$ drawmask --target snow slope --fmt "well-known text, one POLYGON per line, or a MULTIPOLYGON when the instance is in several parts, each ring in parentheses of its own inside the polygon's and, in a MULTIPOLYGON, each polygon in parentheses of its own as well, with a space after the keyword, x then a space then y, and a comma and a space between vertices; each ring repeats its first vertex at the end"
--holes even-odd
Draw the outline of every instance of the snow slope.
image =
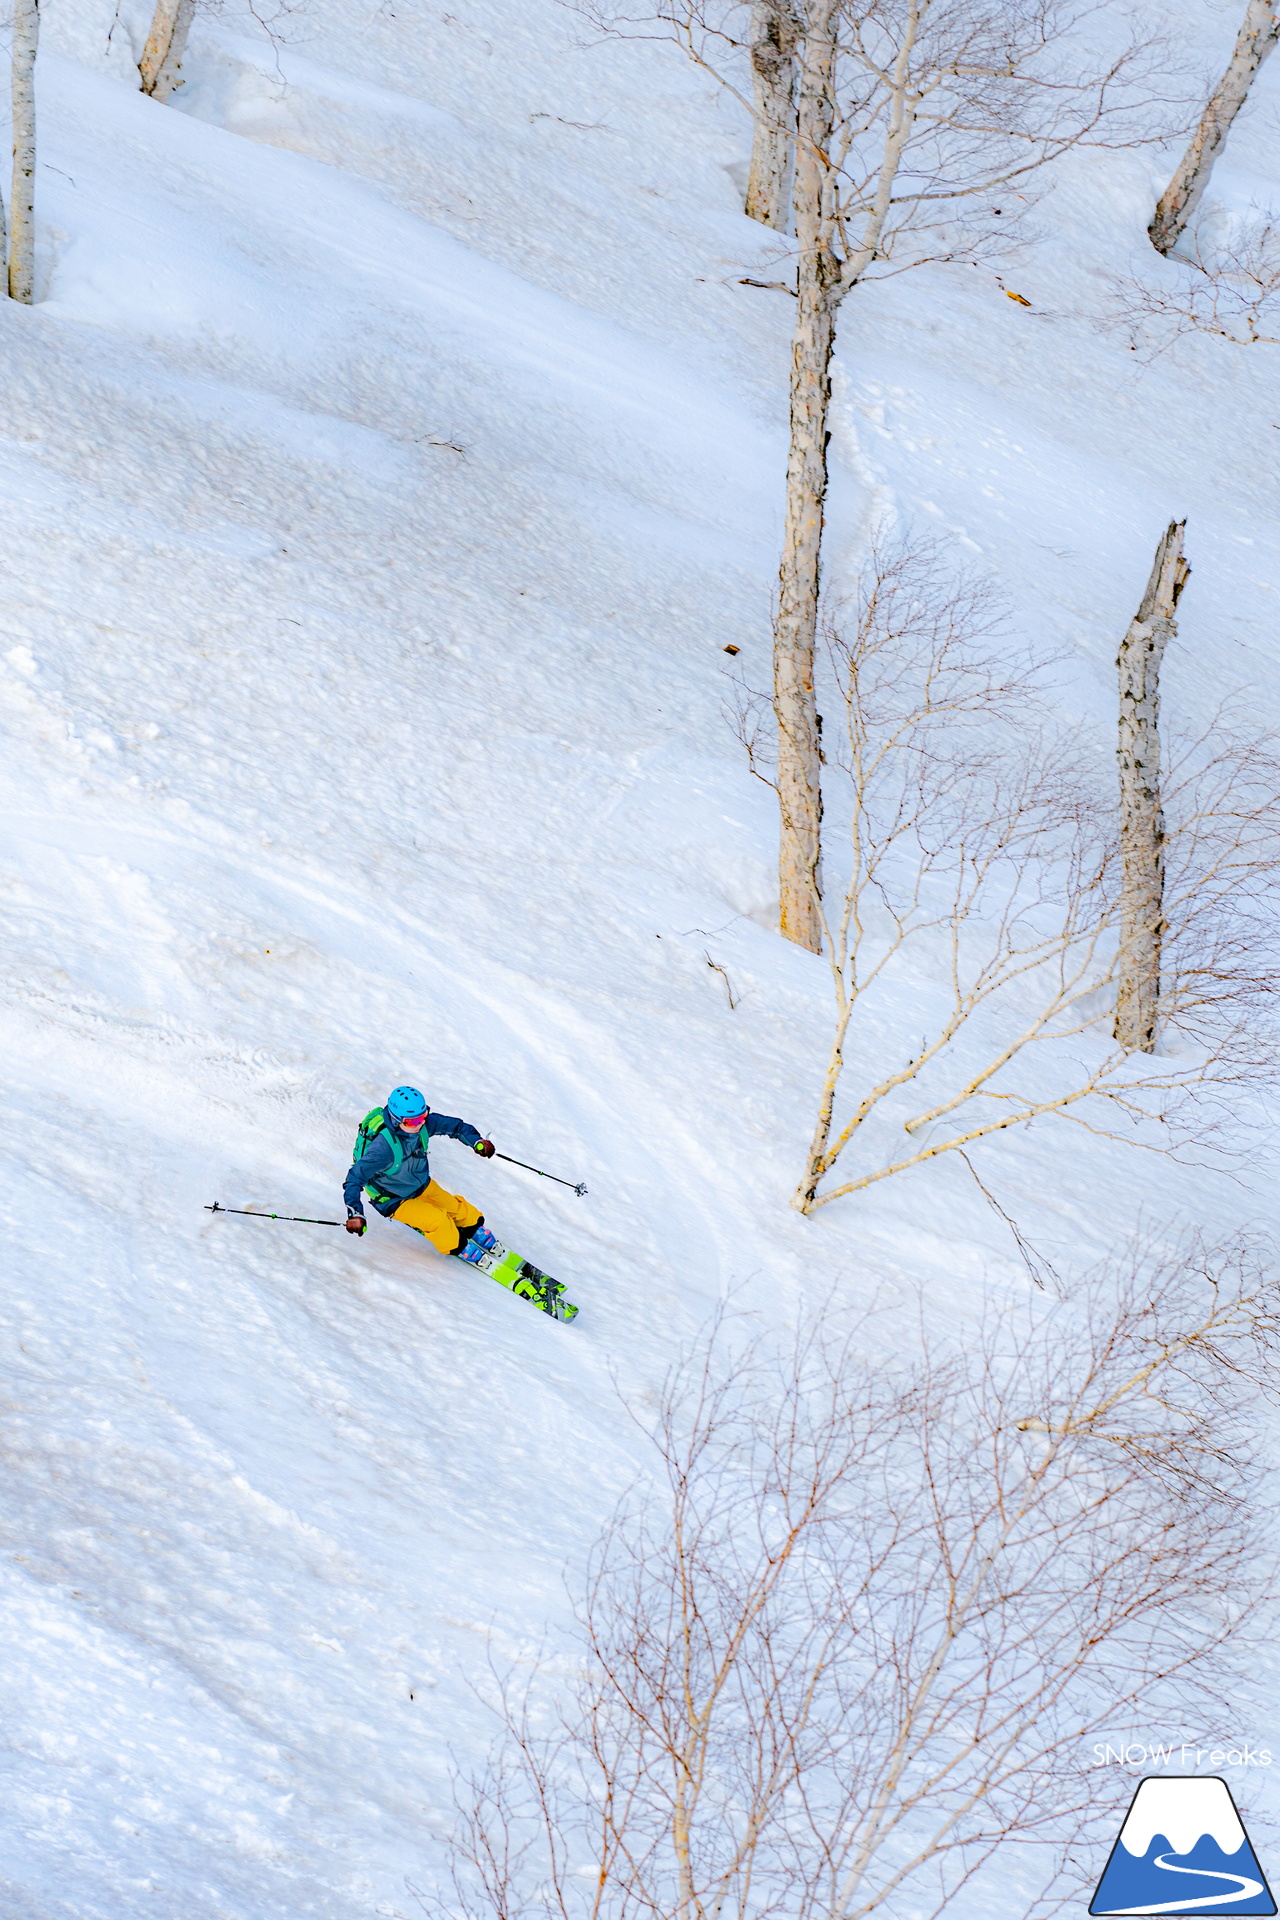
MULTIPOLYGON (((641 1455, 616 1395, 643 1396, 724 1292, 783 1322, 829 1290, 929 1295, 940 1324, 963 1325, 990 1292, 1029 1284, 1011 1242, 962 1167, 936 1166, 804 1222, 789 1212, 828 1022, 825 970, 770 931, 774 819, 725 722, 729 642, 763 685, 778 539, 789 301, 738 281, 781 277, 777 247, 738 211, 748 132, 737 108, 663 45, 593 43, 555 0, 456 0, 452 12, 311 0, 268 39, 237 0, 197 26, 180 111, 141 98, 128 84, 149 5, 50 0, 40 71, 40 305, 3 307, 0 967, 4 997, 4 1730, 0 1864, 6 1915, 114 1920, 415 1913, 449 1819, 449 1758, 483 1746, 485 1658, 563 1664, 574 1569, 641 1455), (500 1148, 588 1184, 587 1199, 444 1144, 436 1163, 510 1240, 566 1279, 583 1315, 563 1330, 376 1221, 360 1244, 328 1229, 210 1218, 206 1201, 334 1217, 355 1120, 401 1079, 492 1132, 500 1148)), ((1168 515, 1185 513, 1195 576, 1166 676, 1168 708, 1190 721, 1236 686, 1264 719, 1278 711, 1275 360, 1206 342, 1149 369, 1094 325, 1108 275, 1136 254, 1167 157, 1117 154, 1074 162, 1042 239, 1005 268, 1030 310, 976 268, 919 275, 860 295, 842 320, 830 557, 835 579, 879 523, 932 526, 996 572, 1023 621, 1066 655, 1061 697, 1108 757, 1114 652, 1168 515)), ((1267 1177, 1243 1189, 1047 1128, 991 1149, 1002 1197, 1063 1272, 1098 1255, 1148 1206, 1216 1229, 1274 1214, 1267 1177)), ((1279 67, 1266 70, 1213 187, 1226 207, 1280 190, 1279 67)), ((1184 3, 1169 10, 1207 68, 1235 8, 1184 3)), ((1274 1726, 1275 1681, 1263 1673, 1234 1733, 1274 1726)), ((914 1031, 910 993, 877 1013, 885 1033, 914 1031)))

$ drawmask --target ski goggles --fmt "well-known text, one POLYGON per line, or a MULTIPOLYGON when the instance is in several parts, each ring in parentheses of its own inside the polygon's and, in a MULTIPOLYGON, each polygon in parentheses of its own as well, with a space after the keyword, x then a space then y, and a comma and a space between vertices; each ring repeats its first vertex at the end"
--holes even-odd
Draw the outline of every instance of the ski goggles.
POLYGON ((429 1115, 429 1109, 417 1115, 397 1118, 396 1124, 400 1129, 408 1131, 416 1131, 422 1128, 429 1115))

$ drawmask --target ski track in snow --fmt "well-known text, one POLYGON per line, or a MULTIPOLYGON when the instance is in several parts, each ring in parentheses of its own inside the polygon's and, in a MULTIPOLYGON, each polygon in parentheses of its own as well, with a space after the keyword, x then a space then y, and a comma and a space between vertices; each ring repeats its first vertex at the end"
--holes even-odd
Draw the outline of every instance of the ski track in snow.
MULTIPOLYGON (((439 1869, 452 1763, 484 1752, 487 1660, 556 1679, 571 1670, 573 1584, 593 1535, 646 1458, 618 1395, 643 1408, 679 1347, 723 1296, 779 1326, 828 1295, 910 1302, 922 1285, 938 1325, 958 1329, 1027 1274, 963 1166, 936 1165, 805 1222, 789 1212, 830 1024, 825 969, 769 932, 775 821, 726 724, 728 642, 748 683, 764 687, 780 520, 789 301, 736 282, 780 277, 769 235, 741 217, 733 175, 749 149, 740 111, 664 46, 586 44, 556 0, 475 0, 446 15, 310 0, 273 49, 239 0, 196 24, 178 111, 130 90, 149 3, 49 0, 40 68, 39 306, 0 310, 7 404, 0 454, 6 533, 0 606, 0 932, 7 1076, 0 1121, 4 1231, 3 1858, 4 1913, 27 1920, 401 1915, 439 1869), (564 1279, 582 1317, 561 1329, 377 1219, 359 1244, 329 1229, 210 1217, 206 1201, 334 1217, 356 1120, 401 1079, 491 1132, 501 1150, 588 1184, 587 1199, 442 1143, 433 1171, 477 1200, 499 1235, 564 1279)), ((1085 156, 1065 171, 1045 236, 1008 270, 1025 310, 976 270, 928 271, 851 299, 840 325, 828 557, 836 584, 880 524, 931 529, 996 572, 1021 619, 1062 656, 1061 697, 1109 767, 1114 654, 1169 514, 1186 514, 1194 575, 1166 671, 1166 711, 1189 726, 1231 688, 1276 718, 1276 363, 1206 341, 1148 370, 1094 325, 1106 277, 1137 251, 1165 155, 1085 156)), ((1272 1216, 1271 1196, 1046 1126, 990 1150, 1004 1202, 1062 1271, 1085 1265, 1146 1210, 1218 1230, 1272 1216)), ((1279 64, 1266 69, 1213 180, 1225 205, 1276 191, 1279 64)), ((870 1005, 868 1033, 915 1033, 928 971, 870 1005)), ((1182 1, 1174 23, 1210 65, 1225 16, 1182 1)), ((1240 1717, 1265 1724, 1276 1695, 1270 1670, 1240 1717)))

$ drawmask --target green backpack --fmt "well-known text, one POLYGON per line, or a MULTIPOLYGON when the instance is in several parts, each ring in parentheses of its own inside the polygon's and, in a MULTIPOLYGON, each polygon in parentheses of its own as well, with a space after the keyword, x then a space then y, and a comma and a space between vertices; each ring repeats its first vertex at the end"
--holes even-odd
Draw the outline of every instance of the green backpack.
MULTIPOLYGON (((353 1164, 359 1164, 375 1138, 384 1132, 388 1132, 393 1158, 390 1166, 386 1171, 394 1175, 404 1160, 404 1148, 394 1129, 389 1127, 385 1109, 377 1106, 365 1115, 358 1128, 353 1149, 353 1164)), ((375 1198, 388 1198, 378 1189, 370 1185, 366 1190, 375 1198)))

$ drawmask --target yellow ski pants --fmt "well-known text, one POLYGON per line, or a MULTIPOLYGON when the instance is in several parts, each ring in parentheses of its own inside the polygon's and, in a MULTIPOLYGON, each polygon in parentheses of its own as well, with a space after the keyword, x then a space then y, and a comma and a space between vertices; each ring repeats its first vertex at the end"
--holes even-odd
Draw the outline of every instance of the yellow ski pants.
POLYGON ((444 1255, 452 1254, 482 1217, 481 1211, 465 1198, 448 1192, 432 1179, 421 1193, 402 1202, 390 1217, 422 1234, 444 1255))

